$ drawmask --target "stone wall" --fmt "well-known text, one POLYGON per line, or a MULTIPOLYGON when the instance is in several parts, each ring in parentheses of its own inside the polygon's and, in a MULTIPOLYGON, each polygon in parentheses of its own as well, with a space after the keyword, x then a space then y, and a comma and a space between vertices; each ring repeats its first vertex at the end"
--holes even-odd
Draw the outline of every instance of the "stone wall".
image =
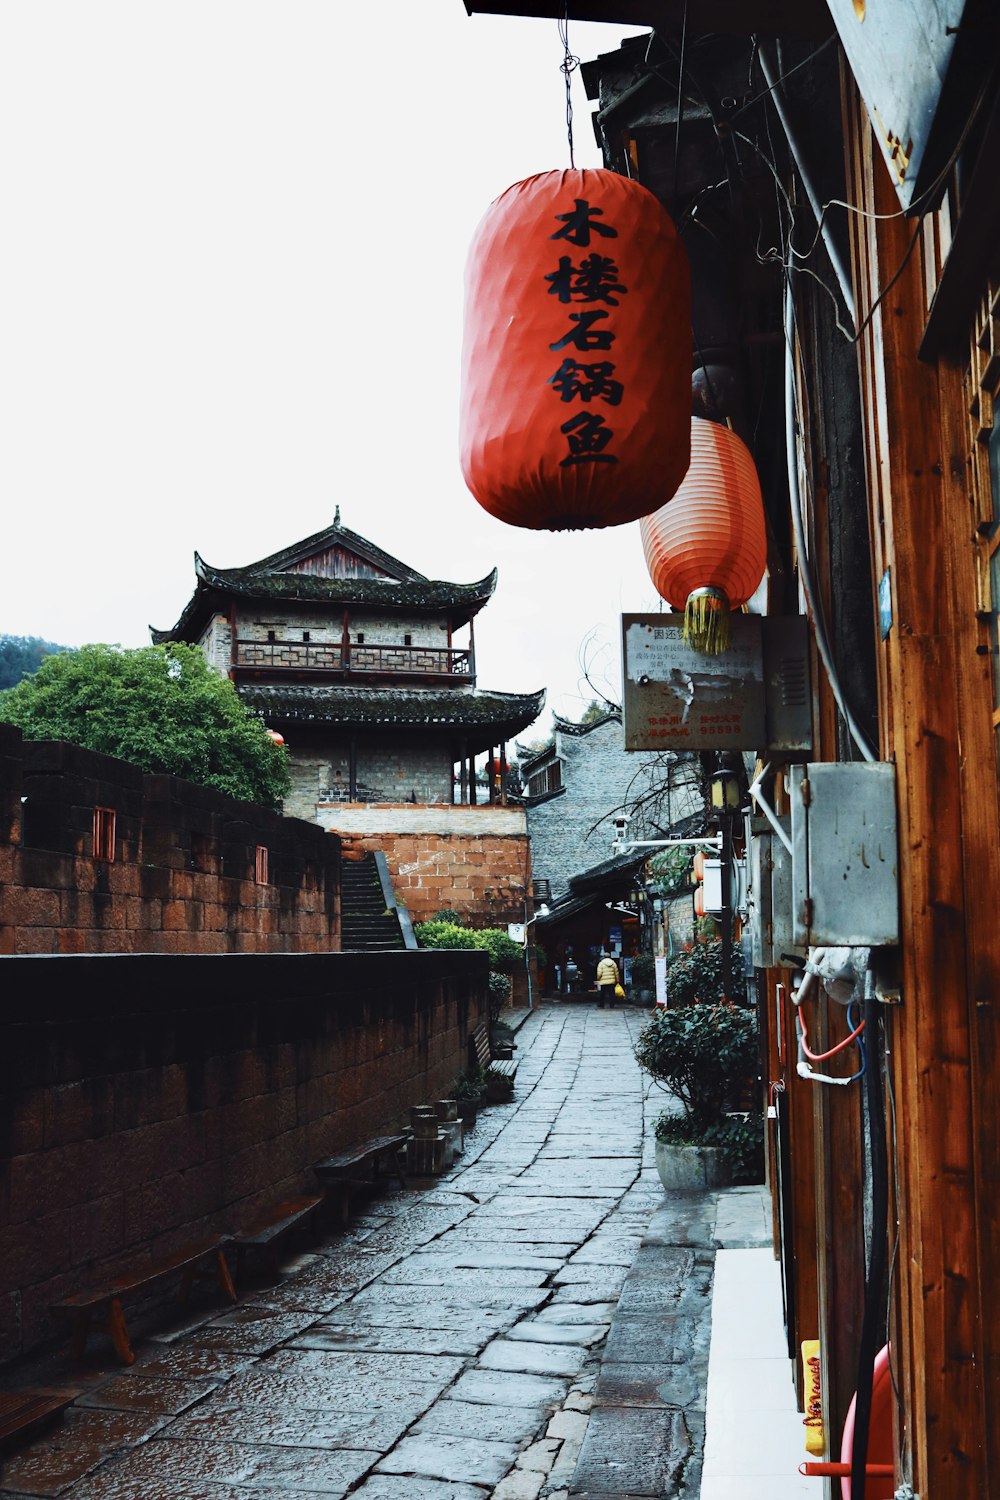
POLYGON ((668 752, 626 752, 622 724, 611 718, 588 729, 566 732, 556 726, 553 754, 543 764, 556 759, 561 763, 562 790, 527 805, 535 877, 549 880, 554 898, 567 894, 570 878, 609 859, 615 830, 612 815, 617 811, 630 811, 641 802, 646 805, 628 825, 629 838, 655 837, 659 831, 680 822, 702 807, 701 795, 688 786, 684 769, 678 770, 677 757, 668 752))
MULTIPOLYGON (((402 731, 390 736, 357 735, 357 798, 360 803, 404 802, 412 797, 416 803, 451 806, 454 768, 446 741, 423 741, 402 731)), ((344 731, 331 730, 324 734, 313 729, 288 730, 288 744, 292 788, 285 800, 285 810, 290 816, 321 821, 319 804, 349 801, 350 771, 348 736, 344 731)))
POLYGON ((52 957, 0 957, 0 1360, 15 1357, 62 1333, 47 1311, 52 1302, 130 1271, 203 1233, 234 1230, 268 1205, 312 1189, 311 1164, 402 1123, 411 1105, 441 1096, 467 1063, 467 1038, 482 1014, 487 957, 476 953, 401 952, 384 954, 52 957))
POLYGON ((0 953, 156 952, 183 953, 326 951, 339 947, 339 844, 315 826, 171 777, 147 775, 129 764, 58 742, 22 740, 19 730, 0 724, 0 953), (114 814, 113 858, 100 858, 94 848, 96 808, 114 814), (266 850, 267 879, 259 882, 258 849, 266 850))

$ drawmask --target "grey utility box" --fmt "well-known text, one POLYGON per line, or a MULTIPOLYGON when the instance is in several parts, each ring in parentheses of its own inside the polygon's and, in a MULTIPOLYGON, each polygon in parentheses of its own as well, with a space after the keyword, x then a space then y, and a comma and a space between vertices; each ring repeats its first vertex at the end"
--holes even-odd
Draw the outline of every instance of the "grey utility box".
POLYGON ((791 767, 792 891, 793 939, 797 945, 884 946, 898 943, 898 846, 894 764, 884 762, 864 763, 816 763, 791 767))
MULTIPOLYGON (((750 925, 752 961, 756 968, 781 967, 787 954, 801 955, 802 949, 793 939, 792 880, 792 859, 766 819, 754 817, 749 820, 749 874, 748 913, 750 925)), ((790 834, 790 819, 783 817, 777 820, 786 833, 790 834)))

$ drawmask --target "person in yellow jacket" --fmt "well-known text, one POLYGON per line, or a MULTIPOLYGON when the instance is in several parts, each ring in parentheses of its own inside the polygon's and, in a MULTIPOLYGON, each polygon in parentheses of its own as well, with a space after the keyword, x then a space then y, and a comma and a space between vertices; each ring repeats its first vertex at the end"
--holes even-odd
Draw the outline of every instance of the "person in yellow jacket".
POLYGON ((615 987, 620 984, 619 969, 614 959, 603 951, 596 970, 596 979, 599 997, 598 1008, 604 1008, 606 1003, 613 1009, 615 1005, 615 987))

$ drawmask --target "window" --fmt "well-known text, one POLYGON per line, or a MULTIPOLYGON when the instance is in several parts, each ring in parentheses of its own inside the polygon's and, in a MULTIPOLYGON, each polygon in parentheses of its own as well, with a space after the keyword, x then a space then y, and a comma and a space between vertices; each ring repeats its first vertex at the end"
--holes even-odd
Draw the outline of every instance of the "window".
POLYGON ((365 641, 365 637, 364 632, 356 632, 356 644, 363 645, 365 641))
POLYGON ((310 642, 310 632, 306 630, 302 632, 302 641, 306 643, 310 642))
POLYGON ((93 858, 110 863, 114 861, 115 849, 116 810, 102 807, 95 807, 93 817, 92 846, 93 858))
POLYGON ((267 632, 267 639, 269 643, 274 643, 276 639, 276 635, 275 631, 269 629, 267 632))
POLYGON ((406 633, 404 636, 404 646, 412 646, 412 634, 406 633))
POLYGON ((536 797, 559 790, 562 786, 561 775, 561 762, 556 760, 530 778, 528 790, 530 796, 536 797))
POLYGON ((260 884, 267 884, 269 879, 268 870, 268 847, 259 844, 256 848, 255 867, 255 883, 260 884))

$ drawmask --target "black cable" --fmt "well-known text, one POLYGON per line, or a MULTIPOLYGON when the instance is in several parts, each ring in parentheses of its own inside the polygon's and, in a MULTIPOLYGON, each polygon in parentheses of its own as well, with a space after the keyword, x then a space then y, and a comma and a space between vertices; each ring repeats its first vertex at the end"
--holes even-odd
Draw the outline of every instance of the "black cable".
POLYGON ((882 1325, 881 1314, 886 1271, 888 1216, 888 1167, 881 1065, 881 1048, 875 1043, 880 1023, 879 1002, 871 995, 865 999, 865 1033, 873 1041, 868 1050, 868 1063, 865 1079, 865 1096, 868 1119, 872 1185, 872 1212, 868 1275, 866 1281, 863 1319, 858 1360, 851 1468, 851 1500, 865 1500, 866 1468, 868 1455, 874 1367, 882 1325))

